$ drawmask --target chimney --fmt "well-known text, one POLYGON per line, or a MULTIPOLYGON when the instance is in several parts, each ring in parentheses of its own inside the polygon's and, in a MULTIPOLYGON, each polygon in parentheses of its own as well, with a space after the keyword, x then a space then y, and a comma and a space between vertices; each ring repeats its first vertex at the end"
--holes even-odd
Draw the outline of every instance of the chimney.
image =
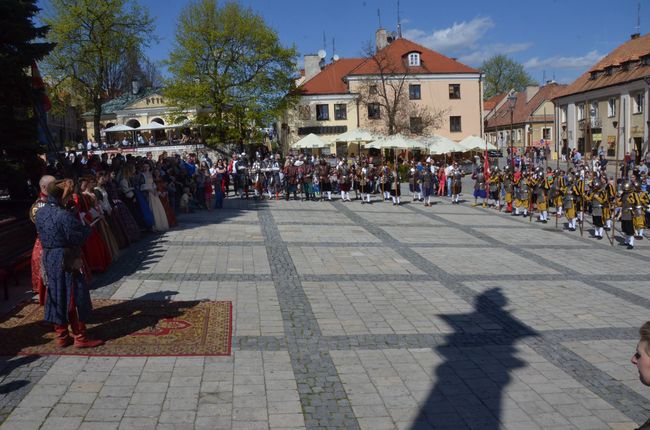
POLYGON ((637 32, 637 33, 632 34, 631 36, 631 40, 632 40, 636 39, 640 37, 640 33, 637 32))
POLYGON ((319 56, 314 54, 309 54, 304 57, 305 82, 309 81, 312 78, 318 74, 321 70, 320 62, 321 60, 319 56))
POLYGON ((526 99, 526 103, 528 103, 535 95, 539 90, 539 86, 535 85, 529 85, 525 87, 526 99))
POLYGON ((384 48, 388 45, 388 36, 386 30, 382 28, 381 28, 376 31, 376 50, 378 51, 384 48))
POLYGON ((140 83, 139 79, 135 78, 131 81, 132 87, 132 93, 133 95, 137 95, 139 93, 140 89, 140 83))

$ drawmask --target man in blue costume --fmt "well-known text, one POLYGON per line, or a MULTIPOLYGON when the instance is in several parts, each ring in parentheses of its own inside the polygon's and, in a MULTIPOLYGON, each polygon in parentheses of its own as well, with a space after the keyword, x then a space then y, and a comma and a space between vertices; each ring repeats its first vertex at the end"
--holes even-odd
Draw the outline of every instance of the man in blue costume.
POLYGON ((84 282, 84 277, 80 270, 82 266, 81 247, 91 232, 90 228, 82 224, 79 219, 65 209, 73 193, 74 185, 71 179, 55 181, 48 185, 48 203, 38 211, 35 218, 36 227, 43 247, 42 262, 47 293, 45 304, 45 320, 54 324, 57 345, 65 347, 74 343, 75 347, 82 348, 95 347, 103 344, 102 340, 92 340, 88 338, 85 323, 93 310, 89 292, 84 282), (73 337, 69 335, 68 326, 71 326, 73 337))

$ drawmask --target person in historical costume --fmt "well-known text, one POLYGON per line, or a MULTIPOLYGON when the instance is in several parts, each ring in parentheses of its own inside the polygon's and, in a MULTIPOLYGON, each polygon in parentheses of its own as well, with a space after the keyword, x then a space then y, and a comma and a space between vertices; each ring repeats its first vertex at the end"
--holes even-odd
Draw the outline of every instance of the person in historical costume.
POLYGON ((421 189, 424 201, 424 206, 427 207, 431 206, 431 196, 434 191, 434 180, 435 176, 432 172, 430 163, 427 163, 425 169, 423 169, 420 180, 421 180, 421 189))
POLYGON ((97 180, 93 189, 93 191, 96 203, 100 207, 104 217, 109 226, 120 250, 129 245, 129 240, 123 224, 116 210, 114 209, 105 186, 108 179, 108 173, 103 171, 96 175, 97 180))
POLYGON ((255 160, 252 164, 250 172, 252 185, 254 193, 254 199, 260 199, 263 195, 263 179, 264 179, 262 167, 263 167, 261 156, 257 156, 255 160))
POLYGON ((306 160, 303 166, 303 175, 302 179, 303 187, 303 191, 305 196, 305 200, 310 201, 315 201, 316 199, 313 186, 314 167, 310 161, 306 160))
POLYGON ((91 235, 91 228, 82 224, 74 215, 64 209, 73 192, 74 185, 70 179, 50 183, 48 187, 48 203, 38 210, 35 217, 36 228, 43 247, 42 262, 47 290, 44 319, 53 324, 56 335, 56 344, 61 347, 73 345, 78 348, 96 347, 102 345, 103 341, 90 339, 87 334, 85 323, 90 317, 92 310, 91 298, 80 269, 82 266, 81 247, 91 235), (73 333, 70 337, 69 327, 73 333))
POLYGON ((573 188, 569 188, 563 196, 562 205, 564 208, 566 217, 568 222, 567 225, 567 229, 570 231, 575 231, 577 227, 576 225, 577 221, 576 208, 577 204, 576 197, 573 192, 573 188))
POLYGON ((607 194, 609 204, 604 208, 604 212, 603 217, 605 221, 605 230, 609 232, 612 228, 613 220, 616 214, 615 212, 617 196, 616 189, 612 179, 609 178, 605 175, 602 180, 604 181, 604 188, 607 194))
POLYGON ((454 162, 450 171, 451 183, 450 185, 451 189, 452 204, 459 204, 459 198, 462 191, 462 180, 464 173, 460 169, 457 162, 454 162))
POLYGON ((347 163, 346 160, 342 160, 339 164, 337 168, 340 187, 341 201, 344 202, 346 201, 351 202, 349 193, 351 186, 351 175, 350 168, 347 163))
POLYGON ((638 205, 638 198, 631 183, 628 181, 622 185, 622 192, 620 196, 616 201, 616 205, 620 210, 621 230, 626 237, 625 242, 629 249, 633 249, 634 246, 635 232, 633 221, 634 217, 635 209, 638 205))
MULTIPOLYGON (((31 256, 31 272, 32 290, 38 297, 39 304, 43 305, 45 302, 45 298, 46 290, 42 274, 41 260, 42 254, 42 245, 37 233, 31 256)), ((47 192, 49 184, 56 180, 55 176, 45 175, 39 179, 39 198, 32 204, 30 211, 30 219, 34 224, 37 211, 47 204, 47 192)))
POLYGON ((391 169, 390 172, 389 182, 391 183, 390 194, 392 199, 393 205, 400 205, 401 190, 401 186, 402 178, 396 165, 395 170, 391 169))
POLYGON ((217 163, 213 179, 215 191, 215 208, 219 209, 223 208, 223 204, 224 198, 226 194, 226 179, 228 175, 226 166, 223 160, 219 159, 217 163))
POLYGON ((515 182, 516 186, 516 196, 514 204, 515 208, 513 215, 515 216, 522 215, 525 217, 528 216, 528 212, 530 204, 530 196, 531 194, 529 177, 528 179, 525 175, 519 174, 521 175, 516 175, 517 181, 515 182))
MULTIPOLYGON (((585 198, 587 190, 586 189, 585 181, 582 177, 578 176, 573 182, 572 186, 573 193, 575 197, 576 205, 576 215, 580 223, 582 223, 584 219, 584 213, 587 209, 586 207, 587 203, 585 198)), ((568 189, 568 183, 567 186, 568 189)))
POLYGON ((538 169, 534 175, 533 192, 538 213, 539 211, 539 216, 538 220, 543 223, 548 223, 548 188, 550 184, 549 178, 542 176, 542 172, 538 169))
POLYGON ((235 172, 237 179, 237 189, 236 194, 240 194, 239 195, 241 199, 245 198, 248 199, 250 177, 249 174, 249 167, 247 155, 244 153, 242 153, 234 166, 235 172))
MULTIPOLYGON (((167 182, 162 178, 159 170, 155 169, 152 174, 155 186, 155 191, 157 191, 160 201, 164 209, 169 227, 170 228, 177 226, 177 221, 173 210, 170 203, 169 198, 167 187, 167 182)), ((206 178, 206 188, 209 183, 211 188, 211 180, 208 175, 206 178)), ((211 206, 211 202, 205 202, 208 203, 208 209, 212 209, 211 206)))
POLYGON ((391 185, 390 181, 391 175, 390 167, 386 164, 382 164, 380 171, 380 185, 384 201, 387 201, 391 199, 390 188, 391 190, 391 185))
POLYGON ((491 170, 487 183, 488 189, 488 207, 494 207, 500 211, 501 209, 501 188, 503 180, 503 176, 498 167, 494 166, 491 170))
POLYGON ((94 176, 87 176, 80 179, 80 198, 84 199, 86 205, 90 208, 88 212, 93 216, 92 222, 94 222, 97 230, 106 244, 111 257, 111 261, 116 261, 119 257, 119 244, 113 231, 107 220, 108 216, 104 211, 97 199, 94 192, 96 181, 94 176))
POLYGON ((485 177, 482 166, 478 166, 472 176, 472 179, 474 179, 474 190, 473 194, 474 198, 474 204, 471 206, 477 206, 480 204, 482 204, 485 208, 487 196, 486 191, 486 182, 485 177), (479 203, 478 201, 479 197, 481 199, 481 203, 479 203))
POLYGON ((590 192, 588 196, 592 207, 592 221, 594 228, 594 237, 602 241, 604 230, 604 223, 603 216, 605 207, 609 206, 607 191, 601 186, 601 182, 599 180, 593 182, 590 192))
POLYGON ((504 200, 506 206, 505 213, 513 213, 514 187, 512 171, 510 166, 505 166, 502 177, 503 178, 504 200))
POLYGON ((111 253, 107 245, 97 229, 97 224, 100 214, 91 205, 90 200, 86 198, 80 188, 73 194, 72 199, 75 209, 82 223, 91 227, 91 232, 87 239, 82 245, 82 249, 88 265, 89 269, 93 272, 101 273, 106 271, 110 265, 112 261, 111 253))
POLYGON ((140 239, 141 235, 140 229, 137 222, 132 213, 119 195, 119 187, 117 182, 115 179, 115 173, 113 172, 107 174, 107 181, 105 182, 104 187, 107 192, 109 200, 112 204, 118 215, 122 226, 126 234, 127 239, 129 243, 135 243, 140 239))
POLYGON ((641 192, 639 197, 640 197, 641 202, 644 206, 645 212, 645 227, 646 229, 650 229, 650 189, 647 188, 641 192))
POLYGON ((294 196, 294 200, 298 200, 297 191, 297 168, 294 164, 291 159, 287 159, 283 170, 285 186, 285 200, 288 201, 292 192, 294 196))
POLYGON ((422 200, 421 192, 420 187, 420 171, 416 167, 413 161, 411 161, 411 165, 407 173, 409 186, 409 191, 413 200, 413 202, 422 200))
POLYGON ((158 232, 163 232, 169 230, 169 225, 165 211, 158 195, 158 191, 151 172, 149 163, 143 162, 140 166, 140 171, 136 183, 137 187, 146 199, 146 203, 149 207, 153 215, 154 221, 153 229, 158 232))
POLYGON ((634 187, 636 196, 637 204, 634 209, 633 223, 635 231, 635 238, 641 240, 644 236, 644 229, 646 228, 645 221, 645 216, 646 208, 648 205, 648 197, 647 193, 642 191, 640 182, 635 182, 634 187))
POLYGON ((567 193, 567 189, 565 177, 564 172, 560 170, 555 170, 553 173, 553 185, 549 193, 551 200, 555 206, 556 210, 556 216, 558 217, 562 216, 563 210, 563 203, 564 197, 567 193))
POLYGON ((128 163, 121 171, 120 190, 125 201, 134 215, 139 224, 144 230, 151 231, 155 224, 155 220, 146 196, 140 189, 139 184, 139 175, 136 171, 135 164, 128 163))

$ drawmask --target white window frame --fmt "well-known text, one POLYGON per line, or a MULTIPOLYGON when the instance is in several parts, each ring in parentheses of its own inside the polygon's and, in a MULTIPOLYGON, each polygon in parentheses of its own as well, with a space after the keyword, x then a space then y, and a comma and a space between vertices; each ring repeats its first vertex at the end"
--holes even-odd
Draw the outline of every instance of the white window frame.
POLYGON ((564 106, 560 108, 560 117, 561 123, 566 123, 567 121, 567 108, 568 107, 564 106))
POLYGON ((579 121, 585 119, 585 104, 583 103, 576 105, 577 119, 579 121))
POLYGON ((599 105, 598 101, 592 101, 590 104, 590 118, 598 118, 599 116, 599 105))
POLYGON ((615 116, 616 116, 616 98, 612 97, 608 99, 608 117, 611 118, 615 116))
POLYGON ((633 115, 634 114, 639 114, 643 113, 643 110, 645 102, 645 93, 643 92, 639 92, 633 97, 634 103, 633 115))
POLYGON ((408 65, 411 67, 416 66, 420 66, 420 54, 416 52, 412 52, 408 54, 408 65))

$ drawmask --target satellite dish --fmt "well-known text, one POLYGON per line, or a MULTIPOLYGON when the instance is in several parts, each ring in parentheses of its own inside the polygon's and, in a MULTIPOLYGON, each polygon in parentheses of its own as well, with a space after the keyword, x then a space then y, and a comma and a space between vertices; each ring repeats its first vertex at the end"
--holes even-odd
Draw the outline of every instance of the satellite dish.
POLYGON ((333 57, 333 61, 338 61, 340 57, 339 56, 335 54, 333 57))
POLYGON ((319 58, 324 59, 326 56, 326 51, 322 49, 318 51, 318 54, 319 58))

